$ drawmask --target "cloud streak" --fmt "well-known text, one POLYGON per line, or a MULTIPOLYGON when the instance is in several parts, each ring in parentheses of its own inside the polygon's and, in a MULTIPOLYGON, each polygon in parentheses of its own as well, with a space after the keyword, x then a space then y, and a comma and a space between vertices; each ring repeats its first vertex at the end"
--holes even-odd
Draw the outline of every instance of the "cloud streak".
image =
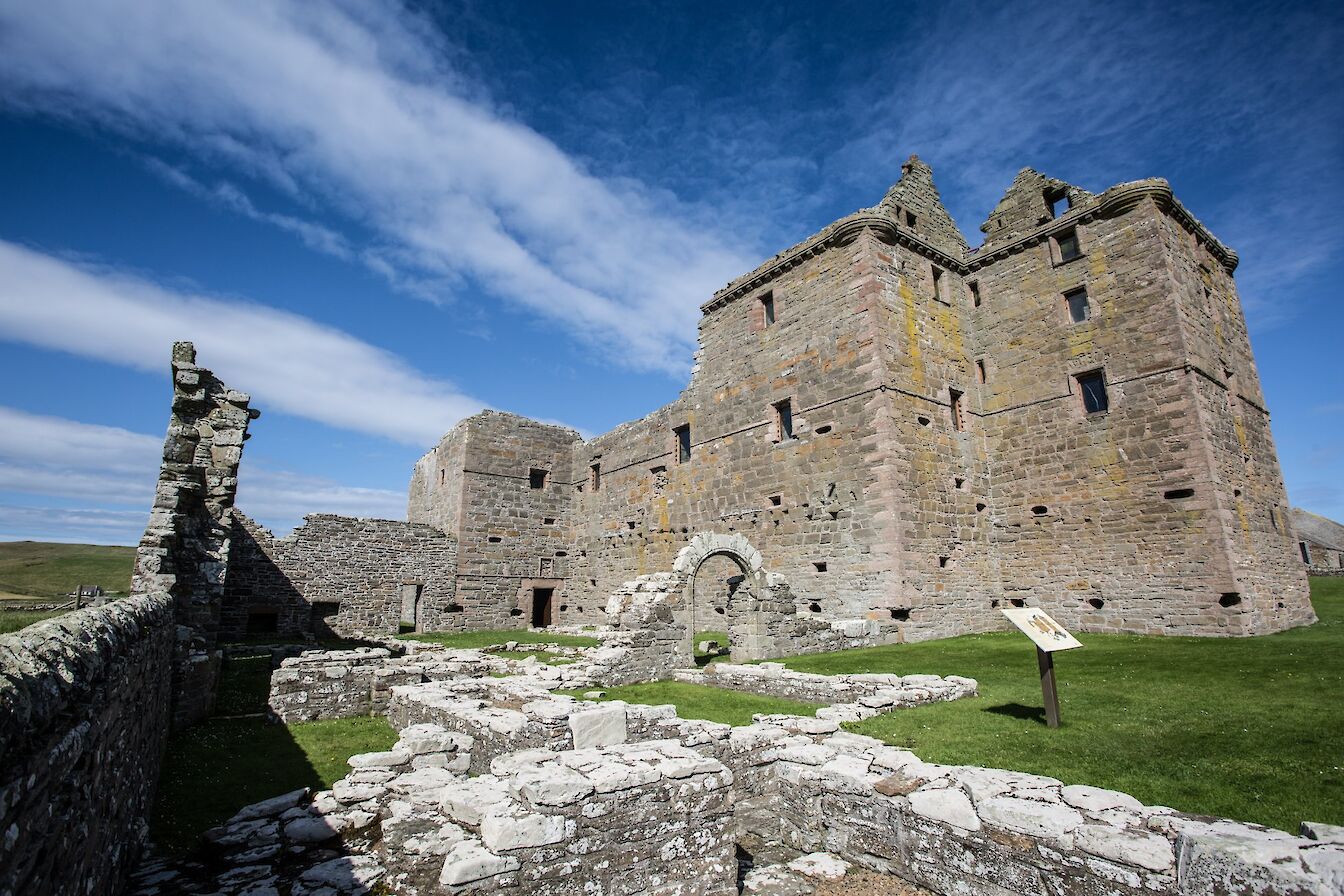
POLYGON ((424 376, 392 354, 311 319, 259 305, 170 290, 141 278, 93 266, 77 264, 0 240, 0 336, 150 372, 167 371, 167 349, 175 340, 195 341, 201 361, 232 386, 252 393, 263 409, 271 408, 332 426, 392 438, 411 445, 429 445, 462 418, 484 406, 449 383, 424 376))
MULTIPOLYGON (((316 198, 379 234, 390 247, 378 257, 413 281, 465 276, 500 298, 557 322, 632 368, 683 372, 688 367, 699 302, 752 264, 752 258, 696 227, 674 197, 653 192, 632 181, 605 181, 593 176, 536 132, 491 107, 442 65, 443 52, 428 25, 392 4, 312 4, 279 0, 182 7, 164 0, 126 4, 53 0, 39 9, 16 3, 0 8, 0 83, 11 106, 101 123, 135 136, 171 140, 206 158, 223 161, 305 199, 316 198)), ((291 222, 272 221, 311 242, 322 237, 291 222)))
MULTIPOLYGON (((36 537, 100 543, 136 544, 143 530, 153 496, 164 439, 119 428, 33 414, 0 405, 0 496, 0 538, 36 537), (14 502, 16 494, 41 499, 38 504, 14 502)), ((240 475, 238 507, 280 534, 296 525, 308 513, 333 513, 351 516, 403 519, 405 514, 405 495, 399 492, 345 485, 324 478, 244 462, 240 475)))

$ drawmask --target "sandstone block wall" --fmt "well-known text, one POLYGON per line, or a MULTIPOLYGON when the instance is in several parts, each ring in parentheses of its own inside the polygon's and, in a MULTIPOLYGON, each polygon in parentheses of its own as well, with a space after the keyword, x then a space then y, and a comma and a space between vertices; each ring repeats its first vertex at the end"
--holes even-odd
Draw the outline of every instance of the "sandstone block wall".
POLYGON ((867 619, 885 641, 915 640, 1002 627, 999 605, 1040 604, 1079 630, 1245 635, 1279 630, 1313 620, 1251 348, 1232 277, 1237 260, 1156 180, 1123 184, 1097 195, 1025 169, 985 223, 986 244, 970 251, 942 207, 928 167, 913 158, 881 204, 848 216, 730 284, 702 307, 700 345, 690 383, 676 402, 585 443, 570 431, 492 412, 465 421, 416 466, 409 505, 410 518, 494 536, 461 544, 465 585, 500 624, 526 625, 529 588, 555 588, 557 623, 589 622, 599 602, 626 581, 670 569, 679 552, 703 532, 742 535, 760 552, 765 571, 785 575, 797 597, 826 620, 867 619), (1109 407, 1094 413, 1084 408, 1079 377, 1096 373, 1104 379, 1109 407), (548 493, 528 494, 527 469, 550 465, 548 493), (1069 311, 1074 291, 1085 290, 1087 311, 1069 311), (779 431, 785 401, 792 433, 779 431))
POLYGON ((236 511, 221 629, 232 638, 247 633, 249 614, 276 614, 276 629, 283 634, 315 632, 325 625, 338 634, 396 634, 404 617, 420 630, 441 630, 454 627, 457 615, 479 623, 480 619, 456 603, 457 541, 430 525, 313 513, 287 537, 279 538, 236 511))
POLYGON ((163 593, 128 598, 31 625, 17 634, 0 636, 0 865, 0 895, 117 893, 140 854, 146 834, 171 714, 173 660, 176 641, 173 597, 163 593))

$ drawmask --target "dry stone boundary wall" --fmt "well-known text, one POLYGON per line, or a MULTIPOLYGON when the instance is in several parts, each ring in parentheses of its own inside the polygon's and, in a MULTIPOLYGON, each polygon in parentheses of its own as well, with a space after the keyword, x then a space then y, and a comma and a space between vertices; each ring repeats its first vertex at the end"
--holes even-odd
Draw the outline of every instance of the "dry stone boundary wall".
POLYGON ((0 896, 116 893, 137 860, 146 835, 170 720, 172 664, 176 641, 173 600, 167 593, 123 599, 32 625, 15 634, 0 637, 0 896))

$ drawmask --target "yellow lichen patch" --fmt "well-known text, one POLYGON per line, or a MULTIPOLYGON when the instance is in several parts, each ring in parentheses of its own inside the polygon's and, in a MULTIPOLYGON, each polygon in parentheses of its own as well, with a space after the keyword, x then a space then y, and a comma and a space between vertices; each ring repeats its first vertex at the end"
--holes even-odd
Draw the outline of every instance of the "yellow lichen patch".
POLYGON ((898 293, 901 299, 905 314, 905 326, 907 341, 906 349, 911 365, 912 371, 911 376, 915 385, 923 386, 925 377, 923 366, 922 353, 919 345, 915 303, 916 297, 903 280, 898 286, 898 293))

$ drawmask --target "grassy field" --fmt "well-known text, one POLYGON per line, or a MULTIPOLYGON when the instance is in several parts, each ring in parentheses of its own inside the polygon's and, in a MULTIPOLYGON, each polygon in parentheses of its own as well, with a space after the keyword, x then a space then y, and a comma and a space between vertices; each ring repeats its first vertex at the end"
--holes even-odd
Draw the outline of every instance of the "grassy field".
MULTIPOLYGON (((602 700, 617 700, 648 705, 675 704, 681 718, 704 719, 736 726, 751 725, 753 715, 783 713, 807 716, 813 715, 819 705, 757 695, 702 685, 667 681, 624 685, 605 689, 606 695, 602 700)), ((581 698, 584 690, 557 691, 581 698)))
POLYGON ((1321 621, 1313 626, 1258 638, 1232 639, 1081 635, 1085 647, 1055 657, 1063 726, 1053 731, 1045 726, 1034 649, 1016 632, 968 636, 933 642, 845 651, 785 660, 792 669, 829 674, 871 672, 958 674, 978 679, 980 697, 890 713, 850 726, 854 730, 915 751, 926 761, 1008 768, 1128 792, 1145 802, 1261 823, 1294 832, 1302 819, 1344 825, 1344 578, 1312 579, 1313 599, 1321 621))
POLYGON ((99 585, 107 591, 125 593, 129 591, 135 551, 133 547, 24 542, 0 542, 0 591, 8 595, 52 600, 70 593, 79 585, 99 585))
MULTIPOLYGON (((326 788, 350 771, 345 760, 356 753, 389 750, 398 736, 383 717, 366 717, 299 723, 287 726, 268 723, 262 718, 216 718, 179 733, 170 739, 151 826, 152 837, 162 852, 176 854, 192 849, 204 831, 228 819, 243 806, 305 786, 317 789, 326 788)), ((228 657, 222 670, 216 709, 217 716, 234 716, 264 712, 269 682, 269 657, 228 657)))
POLYGON ((525 630, 498 630, 494 631, 451 632, 430 632, 401 636, 402 639, 438 644, 453 648, 476 649, 500 645, 512 641, 522 644, 554 644, 570 647, 594 647, 600 644, 600 639, 592 637, 561 634, 542 631, 536 632, 525 630))
POLYGON ((0 634, 6 634, 15 632, 27 626, 39 621, 61 615, 66 611, 6 610, 0 610, 0 634))

